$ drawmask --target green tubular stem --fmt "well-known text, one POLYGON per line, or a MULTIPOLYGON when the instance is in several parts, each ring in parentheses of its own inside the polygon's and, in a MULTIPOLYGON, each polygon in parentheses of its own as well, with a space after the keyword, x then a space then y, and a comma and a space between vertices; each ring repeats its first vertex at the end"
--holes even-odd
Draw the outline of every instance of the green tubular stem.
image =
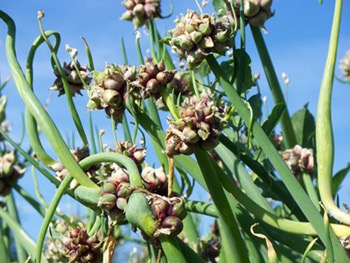
MULTIPOLYGON (((276 228, 279 228, 287 232, 294 231, 292 230, 297 229, 296 234, 309 235, 317 235, 311 224, 307 223, 301 223, 289 220, 287 221, 274 215, 263 209, 247 196, 237 187, 237 192, 235 188, 228 188, 229 185, 225 185, 225 183, 223 183, 227 190, 244 206, 250 211, 254 213, 254 215, 266 223, 276 228), (290 223, 294 224, 293 225, 293 229, 289 227, 290 223)), ((180 156, 175 156, 175 165, 180 167, 186 171, 207 191, 207 188, 203 179, 199 176, 200 172, 199 166, 188 156, 178 155, 180 156)), ((150 119, 148 115, 138 113, 139 115, 140 123, 154 141, 160 145, 163 143, 165 136, 164 132, 150 119)), ((350 230, 347 226, 331 224, 332 228, 335 232, 337 236, 346 236, 350 234, 350 230)))
MULTIPOLYGON (((313 229, 311 223, 302 222, 298 222, 286 219, 281 218, 265 210, 256 204, 242 193, 240 189, 237 187, 234 197, 249 211, 253 211, 254 216, 270 226, 280 230, 287 233, 299 235, 316 236, 317 232, 313 229)), ((213 217, 218 218, 217 210, 214 204, 209 204, 204 202, 194 201, 186 201, 186 209, 190 212, 201 214, 213 217)), ((336 224, 330 224, 331 228, 337 237, 344 237, 350 235, 350 227, 344 225, 336 224)), ((234 190, 231 191, 231 195, 234 190)))
POLYGON ((269 174, 262 165, 253 159, 248 155, 241 154, 237 146, 225 136, 221 135, 220 138, 220 142, 226 147, 234 154, 240 158, 244 164, 248 166, 265 184, 270 190, 280 198, 294 214, 298 217, 299 221, 305 221, 306 219, 304 215, 295 201, 288 191, 286 191, 286 188, 281 186, 281 184, 273 178, 271 178, 269 174))
POLYGON ((242 188, 245 189, 247 195, 252 199, 258 204, 266 210, 274 214, 274 211, 270 205, 267 201, 261 194, 260 189, 255 185, 253 180, 251 176, 250 176, 245 168, 234 154, 227 149, 223 144, 219 144, 215 149, 216 152, 219 156, 227 168, 231 172, 232 176, 234 176, 238 179, 240 183, 242 188))
MULTIPOLYGON (((261 29, 257 27, 251 26, 251 31, 264 69, 275 104, 286 103, 284 97, 282 90, 280 85, 269 54, 261 32, 261 29)), ((284 141, 287 148, 293 148, 297 143, 296 136, 294 130, 288 110, 287 108, 282 116, 280 121, 283 134, 284 141)))
POLYGON ((26 108, 25 111, 25 125, 28 137, 30 144, 33 149, 34 152, 37 157, 46 167, 50 167, 52 165, 56 163, 56 161, 52 158, 47 153, 42 145, 39 137, 37 124, 34 117, 33 116, 30 112, 28 108, 26 108))
POLYGON ((217 208, 219 219, 222 225, 223 232, 221 232, 223 236, 222 241, 222 245, 225 251, 226 259, 230 262, 249 262, 247 251, 238 226, 237 221, 231 209, 227 209, 229 205, 227 198, 223 190, 222 185, 218 181, 217 174, 213 166, 210 158, 206 152, 202 151, 197 151, 195 155, 201 170, 203 177, 213 201, 217 208), (240 253, 235 253, 232 251, 240 251, 240 253))
MULTIPOLYGON (((27 107, 25 113, 25 123, 26 129, 30 143, 36 155, 39 159, 45 166, 49 166, 55 163, 55 162, 47 153, 43 147, 39 138, 37 124, 34 117, 31 114, 27 107)), ((33 63, 36 52, 40 45, 46 40, 40 35, 34 42, 30 50, 27 58, 26 69, 26 76, 28 83, 33 91, 33 63)), ((54 36, 56 40, 53 50, 57 51, 60 44, 60 36, 57 32, 53 31, 46 31, 45 33, 47 37, 54 36)))
MULTIPOLYGON (((121 154, 117 153, 100 153, 89 156, 82 160, 79 163, 84 170, 95 164, 99 164, 105 162, 113 162, 118 164, 126 168, 129 174, 130 178, 130 187, 142 187, 142 180, 139 172, 137 167, 133 161, 129 158, 121 154)), ((76 199, 80 202, 94 210, 101 210, 97 206, 99 195, 99 191, 96 189, 90 189, 83 186, 79 186, 74 192, 76 199)))
POLYGON ((87 157, 80 161, 79 163, 83 169, 85 169, 94 164, 98 164, 104 162, 113 162, 126 168, 129 174, 130 180, 130 186, 133 187, 141 187, 143 186, 141 177, 138 169, 134 161, 130 158, 124 155, 117 153, 99 153, 87 157))
POLYGON ((35 262, 37 263, 41 262, 43 245, 44 243, 46 233, 53 216, 54 216, 55 212, 60 201, 66 190, 73 179, 73 177, 72 176, 68 174, 64 179, 58 188, 50 204, 41 226, 38 236, 36 245, 35 254, 35 262))
MULTIPOLYGON (((11 193, 5 197, 6 206, 8 210, 8 212, 13 221, 19 224, 20 226, 20 222, 16 205, 13 194, 12 190, 11 193)), ((14 239, 15 241, 16 251, 19 262, 23 262, 26 260, 27 256, 25 251, 19 239, 21 238, 17 236, 15 236, 14 239)))
MULTIPOLYGON (((6 140, 8 142, 27 160, 28 160, 30 164, 31 164, 43 175, 52 183, 57 187, 59 186, 61 182, 53 176, 42 166, 32 157, 25 151, 14 142, 7 134, 0 130, 0 133, 6 140)), ((72 191, 68 189, 67 190, 67 194, 68 194, 73 197, 74 197, 74 195, 72 191)))
POLYGON ((306 172, 302 174, 302 181, 309 196, 315 206, 318 210, 320 212, 321 212, 321 208, 319 203, 320 201, 315 189, 315 187, 312 182, 312 179, 309 173, 306 172))
POLYGON ((15 48, 15 35, 16 29, 13 20, 4 12, 0 11, 0 17, 8 25, 8 33, 6 39, 6 51, 7 57, 11 71, 19 93, 31 113, 34 117, 52 146, 60 161, 81 185, 92 188, 99 188, 91 179, 90 180, 75 160, 53 121, 34 94, 23 73, 16 57, 15 48))
POLYGON ((159 237, 160 243, 161 241, 162 248, 167 258, 167 262, 172 263, 183 263, 188 262, 179 245, 177 240, 173 237, 163 235, 159 237))
POLYGON ((42 35, 50 50, 53 60, 60 75, 64 89, 65 93, 65 96, 67 100, 68 107, 69 109, 75 125, 80 136, 85 146, 89 145, 88 144, 88 141, 81 121, 78 113, 75 106, 70 90, 70 86, 64 71, 59 61, 55 50, 52 46, 45 33, 43 29, 42 22, 41 18, 38 17, 39 23, 39 27, 42 35))
POLYGON ((350 225, 350 215, 340 210, 334 202, 332 195, 331 186, 333 169, 334 153, 334 143, 331 114, 331 103, 334 74, 336 59, 341 14, 342 4, 342 0, 338 0, 336 3, 334 13, 334 17, 330 39, 329 48, 319 97, 316 124, 316 143, 317 153, 318 175, 318 185, 322 203, 329 214, 341 222, 350 225))
MULTIPOLYGON (((324 226, 323 219, 311 201, 289 169, 261 127, 256 123, 253 124, 253 131, 254 137, 270 160, 272 164, 283 180, 287 188, 309 221, 316 230, 322 241, 326 243, 328 234, 324 226)), ((222 72, 218 63, 212 55, 208 55, 207 61, 213 72, 219 82, 233 105, 234 105, 244 122, 249 126, 250 119, 250 115, 249 111, 237 93, 222 74, 222 72)), ((334 247, 335 254, 338 260, 345 260, 346 263, 349 260, 338 240, 332 234, 332 244, 328 244, 328 246, 333 245, 334 247)))
POLYGON ((10 182, 11 187, 13 187, 19 195, 21 195, 36 211, 43 217, 45 216, 46 210, 42 205, 27 192, 21 187, 17 184, 12 182, 10 182))
POLYGON ((125 216, 129 223, 138 228, 142 230, 147 236, 152 237, 157 229, 157 223, 153 217, 151 209, 149 204, 146 198, 144 193, 139 192, 135 191, 131 195, 128 200, 127 208, 125 214, 125 216))
POLYGON ((179 119, 179 113, 176 106, 175 105, 172 98, 166 90, 165 87, 162 87, 160 90, 161 95, 171 114, 175 120, 179 119))
POLYGON ((89 63, 89 67, 90 71, 93 71, 95 69, 94 66, 93 58, 91 52, 91 50, 85 38, 83 37, 81 37, 84 42, 85 46, 86 53, 88 58, 89 63))
MULTIPOLYGON (((13 232, 14 235, 17 236, 22 245, 29 254, 34 255, 35 251, 35 243, 16 221, 15 222, 0 206, 0 218, 10 227, 13 232)), ((47 261, 44 257, 42 260, 43 263, 47 263, 47 261)))
POLYGON ((1 219, 0 221, 0 254, 4 263, 10 263, 11 261, 8 253, 10 250, 6 245, 6 244, 3 231, 2 228, 1 219))

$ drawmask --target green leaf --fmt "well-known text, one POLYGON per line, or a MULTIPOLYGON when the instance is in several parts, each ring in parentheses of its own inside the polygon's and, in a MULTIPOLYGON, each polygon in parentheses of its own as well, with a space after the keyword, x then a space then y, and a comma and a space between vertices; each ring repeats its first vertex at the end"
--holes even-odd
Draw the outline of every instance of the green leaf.
POLYGON ((313 116, 307 108, 306 104, 303 109, 300 110, 293 114, 292 118, 292 122, 296 136, 297 142, 300 146, 308 148, 315 148, 314 146, 315 128, 315 120, 313 116))
POLYGON ((225 1, 219 0, 213 0, 212 2, 213 6, 217 13, 219 13, 220 8, 221 9, 226 10, 225 1))
POLYGON ((286 104, 284 103, 279 103, 275 105, 271 113, 268 117, 266 121, 263 123, 262 127, 266 134, 269 135, 270 135, 273 130, 280 120, 286 108, 286 104))
MULTIPOLYGON (((240 69, 240 73, 244 75, 239 79, 243 81, 242 83, 238 83, 241 85, 236 85, 234 86, 239 87, 238 93, 241 94, 245 93, 254 86, 256 86, 256 84, 254 80, 253 81, 253 76, 251 68, 251 60, 249 55, 245 50, 241 49, 236 49, 234 52, 234 59, 235 63, 236 63, 242 67, 243 65, 243 69, 240 69)), ((237 77, 236 80, 238 79, 237 77)))
POLYGON ((234 80, 236 73, 235 64, 233 60, 226 60, 228 61, 223 61, 220 65, 224 73, 227 77, 230 83, 234 80))
POLYGON ((333 197, 334 197, 341 187, 341 185, 346 176, 350 170, 350 163, 348 163, 346 168, 343 169, 337 172, 332 179, 332 193, 333 197))
POLYGON ((262 116, 262 103, 261 94, 256 94, 252 96, 248 99, 248 101, 250 105, 253 110, 253 114, 254 120, 255 121, 261 118, 262 116))

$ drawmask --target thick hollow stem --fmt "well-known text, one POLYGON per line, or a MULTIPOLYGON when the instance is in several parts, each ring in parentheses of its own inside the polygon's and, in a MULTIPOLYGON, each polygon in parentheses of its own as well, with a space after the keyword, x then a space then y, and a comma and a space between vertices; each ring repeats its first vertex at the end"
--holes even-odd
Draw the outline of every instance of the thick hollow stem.
POLYGON ((332 181, 334 154, 334 143, 331 114, 331 104, 332 92, 337 51, 341 14, 342 4, 342 0, 338 0, 335 7, 333 24, 331 33, 328 53, 319 97, 316 124, 316 139, 317 153, 318 175, 318 185, 321 198, 323 204, 328 213, 338 220, 346 224, 350 225, 350 215, 340 210, 334 202, 332 195, 332 190, 331 185, 332 181))

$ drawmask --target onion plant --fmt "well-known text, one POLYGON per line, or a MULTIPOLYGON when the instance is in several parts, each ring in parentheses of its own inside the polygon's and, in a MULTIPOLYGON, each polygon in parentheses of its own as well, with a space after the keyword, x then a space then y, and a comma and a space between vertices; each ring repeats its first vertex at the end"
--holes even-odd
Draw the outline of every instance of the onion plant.
MULTIPOLYGON (((69 46, 64 47, 72 60, 62 63, 57 55, 61 46, 59 33, 52 30, 44 31, 44 11, 38 11, 38 26, 41 33, 30 47, 25 68, 20 65, 16 55, 16 26, 11 17, 0 10, 0 17, 7 28, 6 43, 6 55, 14 83, 24 103, 25 140, 29 141, 30 149, 24 149, 21 142, 14 142, 6 125, 6 105, 8 98, 1 94, 0 101, 0 196, 0 248, 1 262, 113 262, 114 253, 130 254, 131 262, 350 262, 348 255, 350 246, 350 209, 342 210, 335 198, 349 167, 333 176, 334 149, 331 114, 332 92, 342 6, 342 0, 336 0, 328 52, 320 93, 316 120, 309 110, 305 108, 291 114, 282 91, 264 38, 265 22, 269 19, 275 19, 271 0, 256 0, 212 1, 216 13, 206 14, 198 3, 198 9, 179 15, 165 36, 158 27, 157 20, 168 18, 162 13, 160 0, 125 0, 121 3, 126 9, 121 18, 133 23, 135 30, 143 26, 149 35, 150 57, 145 57, 137 35, 134 43, 139 62, 130 66, 122 37, 121 45, 124 61, 109 61, 104 67, 96 64, 87 39, 83 38, 89 64, 82 67, 77 58, 78 50, 69 46), (53 91, 68 100, 64 115, 73 120, 73 133, 78 135, 81 145, 77 148, 65 138, 52 117, 38 99, 36 88, 39 80, 34 79, 35 54, 39 49, 48 48, 52 57, 47 64, 52 66, 53 91), (252 74, 250 57, 245 49, 247 33, 252 34, 274 102, 273 109, 267 115, 262 112, 262 98, 257 85, 259 80, 252 74), (31 238, 20 223, 18 205, 13 197, 15 191, 44 218, 36 239, 31 238), (103 145, 103 134, 94 115, 102 110, 110 121, 114 145, 103 145), (68 195, 86 211, 73 216, 59 212, 58 207, 64 195, 68 195), (57 189, 48 205, 42 198, 38 189, 43 180, 49 180, 57 189), (21 185, 21 176, 33 174, 37 195, 32 197, 21 185), (122 242, 137 244, 142 253, 135 254, 121 249, 122 242), (208 193, 209 199, 197 200, 191 194, 198 186, 208 193), (203 232, 198 231, 198 223, 208 216, 213 224, 203 232), (78 108, 75 102, 76 93, 86 98, 86 108, 78 108), (82 117, 85 113, 89 117, 88 130, 83 124, 82 117), (130 236, 130 230, 138 233, 138 239, 130 236), (35 173, 41 173, 40 180, 36 180, 35 173), (44 146, 43 135, 50 146, 44 146)), ((344 58, 341 66, 344 76, 343 82, 348 83, 350 68, 349 58, 344 58)))

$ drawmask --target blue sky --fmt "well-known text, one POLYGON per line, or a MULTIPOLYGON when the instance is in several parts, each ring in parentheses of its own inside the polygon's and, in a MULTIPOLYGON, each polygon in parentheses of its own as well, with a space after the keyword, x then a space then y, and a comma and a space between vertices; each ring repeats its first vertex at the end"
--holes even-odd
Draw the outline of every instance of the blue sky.
MULTIPOLYGON (((84 50, 84 46, 80 36, 84 36, 90 45, 94 58, 96 69, 102 70, 106 62, 123 64, 120 48, 120 40, 123 35, 125 41, 130 64, 137 63, 134 41, 133 26, 130 22, 120 21, 119 18, 124 11, 120 1, 64 0, 59 1, 27 0, 2 1, 1 9, 9 14, 15 21, 17 25, 17 53, 22 66, 24 68, 27 54, 32 42, 39 34, 37 19, 37 10, 44 10, 46 15, 43 21, 45 30, 53 29, 61 33, 62 45, 59 55, 61 62, 69 60, 69 56, 64 50, 65 43, 79 50, 79 60, 83 65, 87 62, 84 50)), ((318 93, 322 77, 324 64, 326 57, 332 18, 334 1, 325 0, 323 6, 316 0, 299 0, 293 1, 282 0, 274 2, 272 7, 275 11, 275 16, 266 23, 268 33, 265 37, 278 77, 284 72, 288 75, 291 81, 288 88, 288 99, 290 114, 300 109, 308 102, 311 113, 316 114, 318 93)), ((335 154, 335 171, 345 167, 350 160, 350 141, 348 137, 350 129, 350 122, 348 118, 350 110, 350 87, 335 81, 333 96, 333 119, 336 145, 335 154)), ((49 94, 48 90, 54 79, 49 62, 49 52, 44 46, 39 49, 35 62, 35 89, 40 99, 44 102, 49 94)), ((21 127, 20 119, 24 109, 12 81, 3 93, 9 97, 8 110, 8 120, 13 122, 13 138, 19 138, 21 127)), ((338 55, 338 62, 350 47, 350 1, 344 1, 343 16, 338 55)), ((53 117, 64 134, 71 133, 72 121, 62 115, 62 108, 65 103, 64 97, 57 98, 54 93, 49 109, 53 117)), ((249 30, 247 30, 247 50, 253 61, 252 67, 254 72, 261 74, 260 85, 263 95, 267 95, 271 110, 272 105, 262 67, 259 61, 249 30)), ((170 19, 159 21, 159 30, 172 29, 174 18, 181 13, 185 13, 188 8, 197 10, 194 0, 184 1, 174 1, 175 8, 174 13, 170 19)), ((6 30, 4 24, 0 24, 0 68, 2 81, 10 74, 6 62, 4 50, 5 34, 6 30)), ((349 179, 342 188, 341 202, 347 202, 350 194, 349 179)), ((95 118, 99 123, 99 127, 109 131, 109 122, 105 120, 104 116, 97 114, 95 118)), ((31 177, 22 179, 23 185, 28 185, 28 190, 33 193, 31 177)), ((86 97, 77 97, 77 104, 84 108, 86 101, 86 97)), ((147 35, 141 28, 143 46, 147 49, 147 35)), ((32 212, 22 203, 25 217, 29 219, 32 212)), ((163 4, 164 15, 169 12, 169 1, 165 0, 163 4)), ((49 199, 54 190, 49 184, 47 188, 51 193, 44 196, 49 199)), ((203 12, 212 12, 211 7, 206 7, 203 12)))

